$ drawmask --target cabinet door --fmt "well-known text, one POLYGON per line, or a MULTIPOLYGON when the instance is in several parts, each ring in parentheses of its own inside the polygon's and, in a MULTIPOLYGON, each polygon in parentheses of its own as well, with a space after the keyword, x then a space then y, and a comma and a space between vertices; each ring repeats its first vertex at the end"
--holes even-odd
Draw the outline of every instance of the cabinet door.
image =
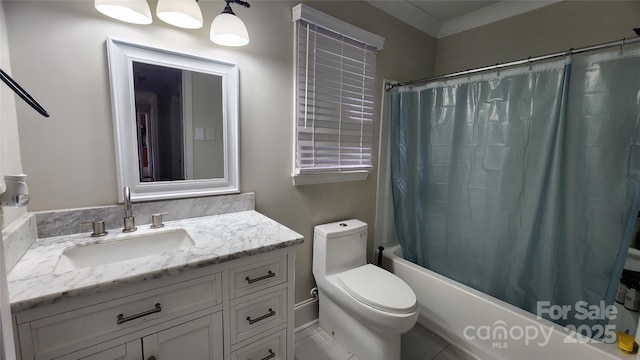
POLYGON ((56 360, 140 360, 142 353, 142 344, 140 340, 137 340, 106 349, 104 344, 99 344, 95 346, 81 350, 75 352, 55 359, 56 360))
POLYGON ((221 311, 213 314, 167 329, 143 338, 144 359, 169 360, 181 359, 184 360, 223 360, 223 345, 222 318, 221 311))

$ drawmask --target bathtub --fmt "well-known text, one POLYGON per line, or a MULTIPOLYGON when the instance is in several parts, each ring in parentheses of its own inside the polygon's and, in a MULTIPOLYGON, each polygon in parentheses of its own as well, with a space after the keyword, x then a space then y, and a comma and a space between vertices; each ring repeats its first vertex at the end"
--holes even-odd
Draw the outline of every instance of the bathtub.
POLYGON ((607 344, 576 335, 565 328, 514 306, 403 259, 399 245, 395 245, 384 250, 383 267, 392 272, 409 284, 416 294, 418 303, 419 323, 469 353, 480 359, 598 359, 635 359, 635 355, 628 355, 619 351, 616 344, 607 344))

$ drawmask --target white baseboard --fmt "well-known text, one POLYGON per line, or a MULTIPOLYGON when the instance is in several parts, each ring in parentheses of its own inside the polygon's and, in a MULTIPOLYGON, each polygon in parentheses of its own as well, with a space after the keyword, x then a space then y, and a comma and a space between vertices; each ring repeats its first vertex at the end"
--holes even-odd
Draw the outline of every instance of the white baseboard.
POLYGON ((305 328, 309 325, 311 325, 317 322, 318 316, 318 303, 317 299, 310 298, 299 303, 295 304, 294 308, 295 330, 297 331, 305 328))
POLYGON ((304 324, 299 327, 297 327, 293 330, 297 337, 297 335, 305 330, 305 329, 310 328, 314 326, 319 324, 319 320, 317 319, 305 324, 304 324))

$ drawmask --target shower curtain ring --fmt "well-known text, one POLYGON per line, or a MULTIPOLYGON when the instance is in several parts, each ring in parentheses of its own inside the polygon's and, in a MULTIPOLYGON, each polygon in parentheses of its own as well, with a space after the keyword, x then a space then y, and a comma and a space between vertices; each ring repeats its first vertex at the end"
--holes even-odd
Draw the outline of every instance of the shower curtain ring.
POLYGON ((527 60, 528 62, 528 66, 530 72, 532 69, 532 67, 531 56, 529 56, 527 60))
POLYGON ((566 53, 565 56, 569 56, 569 57, 573 55, 574 48, 570 48, 566 53))

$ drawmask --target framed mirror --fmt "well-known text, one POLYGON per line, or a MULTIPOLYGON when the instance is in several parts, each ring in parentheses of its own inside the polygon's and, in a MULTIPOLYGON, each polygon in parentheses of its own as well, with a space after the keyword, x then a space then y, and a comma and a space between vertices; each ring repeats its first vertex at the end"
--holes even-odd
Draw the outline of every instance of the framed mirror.
MULTIPOLYGON (((129 185, 132 201, 179 198, 234 193, 239 192, 238 163, 238 118, 239 74, 236 64, 155 48, 108 38, 107 47, 111 89, 118 185, 119 189, 129 185)), ((123 201, 122 191, 118 191, 119 201, 123 201)))

